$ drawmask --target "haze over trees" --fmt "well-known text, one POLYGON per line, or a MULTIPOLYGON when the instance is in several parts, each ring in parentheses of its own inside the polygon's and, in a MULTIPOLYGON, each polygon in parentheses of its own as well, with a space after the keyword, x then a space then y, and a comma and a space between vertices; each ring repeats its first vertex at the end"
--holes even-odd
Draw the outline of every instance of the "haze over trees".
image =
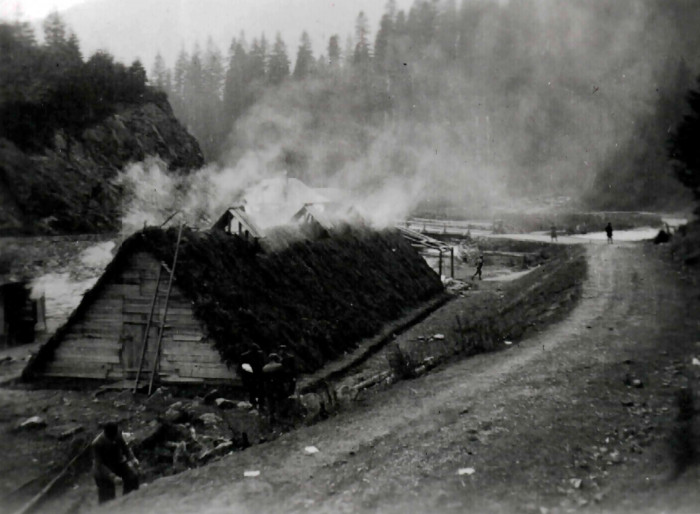
POLYGON ((227 165, 255 164, 261 173, 280 170, 316 184, 376 190, 376 185, 397 182, 414 200, 443 199, 483 206, 510 197, 549 197, 559 195, 583 197, 588 205, 601 208, 663 207, 686 198, 682 188, 672 178, 664 147, 668 129, 679 120, 684 108, 674 98, 689 86, 691 70, 700 66, 694 47, 700 43, 695 27, 700 15, 681 1, 643 1, 633 9, 612 0, 563 4, 546 0, 537 3, 439 0, 417 0, 407 12, 390 0, 374 34, 370 33, 370 20, 361 12, 347 24, 354 29, 352 36, 331 35, 322 55, 315 55, 308 33, 302 33, 293 51, 276 35, 271 43, 265 34, 233 37, 222 71, 216 48, 183 50, 171 71, 157 58, 152 67, 156 85, 167 92, 178 116, 201 143, 207 157, 227 165))

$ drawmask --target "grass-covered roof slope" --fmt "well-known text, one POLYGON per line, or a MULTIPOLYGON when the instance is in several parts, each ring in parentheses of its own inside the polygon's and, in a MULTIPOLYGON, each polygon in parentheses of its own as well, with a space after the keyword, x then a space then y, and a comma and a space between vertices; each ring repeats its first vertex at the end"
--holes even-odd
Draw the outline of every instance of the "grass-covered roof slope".
MULTIPOLYGON (((280 251, 265 253, 260 246, 221 232, 201 232, 184 228, 175 275, 176 283, 192 301, 194 311, 225 362, 232 365, 248 344, 255 343, 268 352, 274 351, 283 343, 295 354, 302 371, 312 371, 354 347, 361 339, 376 334, 385 322, 395 319, 408 309, 442 291, 440 279, 396 230, 375 231, 346 228, 318 241, 300 240, 280 251)), ((95 287, 89 292, 71 318, 42 349, 32 365, 35 373, 49 359, 72 323, 85 313, 108 279, 122 270, 133 252, 147 251, 157 259, 171 263, 177 238, 177 228, 164 229, 148 228, 127 239, 95 287)))

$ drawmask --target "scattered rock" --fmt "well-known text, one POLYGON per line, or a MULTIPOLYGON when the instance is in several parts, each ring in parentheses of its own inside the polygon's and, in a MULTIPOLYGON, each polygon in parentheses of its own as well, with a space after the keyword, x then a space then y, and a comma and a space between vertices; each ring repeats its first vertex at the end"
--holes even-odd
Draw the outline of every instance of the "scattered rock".
POLYGON ((569 480, 570 485, 571 484, 574 489, 580 489, 582 484, 582 479, 578 478, 573 478, 569 480))
POLYGON ((222 418, 213 413, 205 413, 197 418, 200 422, 206 426, 213 426, 223 422, 222 418))
POLYGON ((308 446, 304 448, 304 453, 308 455, 312 455, 318 453, 319 451, 317 447, 313 446, 308 446))
POLYGON ((244 477, 257 477, 260 475, 260 471, 256 470, 251 470, 249 471, 244 471, 244 477))
POLYGON ((77 424, 65 424, 53 427, 47 430, 47 435, 56 439, 60 440, 64 440, 69 438, 83 431, 84 431, 84 426, 77 424))
POLYGON ((164 413, 163 418, 164 420, 171 423, 179 423, 185 421, 188 417, 187 413, 180 408, 173 408, 172 406, 164 413))
POLYGON ((457 474, 461 476, 462 475, 471 475, 475 473, 475 469, 470 467, 466 467, 468 468, 459 468, 457 474))
POLYGON ((493 427, 493 423, 489 421, 484 421, 480 423, 480 426, 481 430, 488 431, 493 427))
POLYGON ((634 401, 630 400, 621 400, 621 404, 626 407, 633 407, 634 405, 634 401))
POLYGON ((427 369, 425 365, 420 365, 414 369, 413 373, 415 377, 421 376, 423 374, 427 372, 427 369))
POLYGON ((16 425, 16 430, 34 430, 46 427, 46 421, 42 418, 38 416, 33 416, 16 425))
POLYGON ((214 389, 210 391, 204 396, 203 402, 205 405, 209 405, 213 404, 215 400, 219 397, 220 394, 218 389, 214 389))
POLYGON ((631 386, 635 388, 642 388, 644 387, 643 382, 639 379, 635 379, 631 381, 631 386))
POLYGON ((438 340, 444 340, 445 338, 444 334, 442 334, 438 333, 438 334, 433 335, 433 339, 438 340))
POLYGON ((236 408, 243 410, 249 410, 253 409, 253 404, 247 401, 240 401, 236 403, 236 408))
POLYGON ((227 441, 217 445, 217 446, 212 449, 206 450, 201 453, 198 457, 198 460, 203 463, 218 457, 224 456, 234 450, 234 445, 232 441, 227 441))
POLYGON ((619 451, 614 451, 609 454, 609 458, 612 463, 617 464, 621 463, 623 462, 623 458, 619 451))
POLYGON ((232 409, 237 407, 237 403, 231 400, 224 398, 217 398, 214 402, 217 407, 223 410, 228 409, 232 409))
POLYGON ((156 403, 160 401, 166 401, 172 398, 172 396, 169 392, 166 387, 159 387, 146 401, 146 403, 151 404, 156 403))

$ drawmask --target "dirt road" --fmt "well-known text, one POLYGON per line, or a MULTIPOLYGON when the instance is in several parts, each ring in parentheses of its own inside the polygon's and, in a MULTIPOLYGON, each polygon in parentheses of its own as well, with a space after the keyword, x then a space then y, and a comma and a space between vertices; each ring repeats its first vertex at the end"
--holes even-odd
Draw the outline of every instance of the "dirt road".
POLYGON ((674 395, 698 366, 691 366, 691 357, 700 356, 697 287, 661 258, 662 250, 643 243, 588 244, 589 273, 582 300, 567 319, 503 352, 476 356, 437 370, 428 375, 370 393, 355 409, 228 457, 209 466, 157 481, 108 507, 109 512, 204 512, 532 512, 603 511, 696 512, 700 499, 695 468, 672 480, 673 462, 667 441, 675 418, 674 395), (244 471, 260 471, 259 477, 245 478, 244 471), (308 456, 306 447, 315 446, 320 452, 308 456))

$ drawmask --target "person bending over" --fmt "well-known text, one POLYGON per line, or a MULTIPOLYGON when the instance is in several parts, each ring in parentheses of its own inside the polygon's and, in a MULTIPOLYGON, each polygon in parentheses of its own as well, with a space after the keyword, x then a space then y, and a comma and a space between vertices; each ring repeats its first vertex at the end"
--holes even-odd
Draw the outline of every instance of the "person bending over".
POLYGON ((116 484, 121 481, 123 485, 123 495, 139 488, 139 477, 138 470, 139 462, 126 442, 116 422, 108 422, 103 425, 103 431, 95 439, 91 445, 93 460, 93 472, 98 491, 98 500, 100 504, 115 498, 116 494, 116 484))

